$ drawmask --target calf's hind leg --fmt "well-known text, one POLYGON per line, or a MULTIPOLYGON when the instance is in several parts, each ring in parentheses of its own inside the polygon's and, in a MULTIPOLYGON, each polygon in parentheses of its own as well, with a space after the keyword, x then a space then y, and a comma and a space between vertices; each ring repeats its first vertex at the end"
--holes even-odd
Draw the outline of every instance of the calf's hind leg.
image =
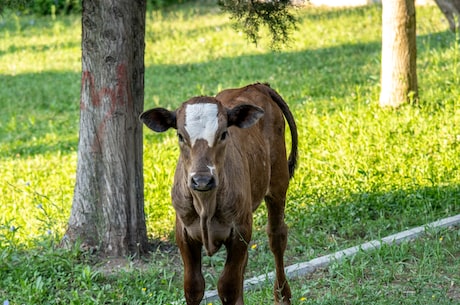
POLYGON ((274 288, 275 305, 291 305, 291 290, 284 271, 284 254, 287 244, 287 226, 284 221, 285 199, 285 193, 281 192, 282 196, 276 197, 268 195, 265 199, 268 211, 268 219, 267 232, 269 239, 270 248, 274 256, 276 268, 276 276, 274 288))

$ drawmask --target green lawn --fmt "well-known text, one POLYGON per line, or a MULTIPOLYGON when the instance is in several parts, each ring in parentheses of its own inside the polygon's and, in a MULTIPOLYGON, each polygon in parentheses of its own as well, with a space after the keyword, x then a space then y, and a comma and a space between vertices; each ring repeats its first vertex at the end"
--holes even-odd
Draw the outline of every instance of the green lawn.
MULTIPOLYGON (((290 44, 278 52, 271 52, 268 38, 255 46, 234 30, 228 16, 219 14, 217 6, 187 4, 147 15, 145 93, 145 109, 156 106, 175 107, 191 96, 216 93, 221 89, 240 86, 257 81, 268 82, 281 94, 293 109, 299 129, 300 141, 298 170, 289 190, 286 219, 291 231, 286 258, 288 264, 303 261, 445 217, 460 214, 460 38, 452 34, 437 7, 417 7, 418 72, 421 102, 395 110, 384 110, 378 107, 380 63, 380 7, 345 9, 305 8, 297 11, 300 22, 290 44)), ((2 211, 0 215, 0 301, 8 299, 11 304, 169 304, 181 298, 181 269, 175 248, 171 246, 174 213, 170 203, 169 192, 178 151, 174 133, 155 134, 145 129, 145 205, 149 235, 156 244, 166 243, 165 250, 155 252, 143 268, 129 268, 126 272, 108 274, 85 253, 78 251, 67 252, 54 247, 64 231, 69 214, 75 180, 80 88, 80 44, 81 26, 79 16, 61 16, 56 19, 37 17, 4 15, 0 20, 0 185, 2 211)), ((460 296, 458 227, 433 233, 422 240, 365 254, 293 283, 295 302, 309 304, 397 304, 401 299, 401 304, 453 304, 460 296), (423 286, 431 277, 434 273, 433 284, 423 286)), ((264 230, 266 217, 263 206, 255 215, 253 240, 247 276, 273 271, 273 266, 264 230)), ((225 255, 221 252, 214 257, 205 259, 207 284, 213 289, 225 255)), ((246 294, 248 304, 271 303, 271 289, 269 285, 259 291, 246 294)))

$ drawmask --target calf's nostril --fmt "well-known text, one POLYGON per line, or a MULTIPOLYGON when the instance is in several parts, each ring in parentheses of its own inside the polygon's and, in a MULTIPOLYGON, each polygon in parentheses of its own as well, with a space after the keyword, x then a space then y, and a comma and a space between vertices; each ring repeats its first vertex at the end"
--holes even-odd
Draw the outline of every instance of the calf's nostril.
POLYGON ((208 191, 215 188, 216 184, 215 179, 213 176, 209 175, 194 175, 191 179, 191 186, 193 190, 200 191, 208 191))

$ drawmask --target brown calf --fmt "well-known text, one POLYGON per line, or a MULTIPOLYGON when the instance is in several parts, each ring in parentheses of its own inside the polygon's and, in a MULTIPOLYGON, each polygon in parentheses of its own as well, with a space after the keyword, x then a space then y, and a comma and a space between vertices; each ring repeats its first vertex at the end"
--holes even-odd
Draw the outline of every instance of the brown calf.
POLYGON ((224 305, 243 305, 243 275, 248 256, 248 247, 252 232, 252 214, 264 199, 268 210, 268 223, 267 230, 270 246, 276 262, 275 304, 291 304, 291 291, 285 275, 283 257, 287 242, 287 227, 284 221, 285 202, 289 181, 293 175, 297 159, 297 130, 293 116, 283 99, 266 84, 254 84, 242 88, 225 90, 214 97, 195 97, 185 102, 174 112, 159 107, 145 112, 139 117, 149 128, 157 132, 163 132, 170 128, 177 129, 180 151, 172 192, 172 202, 176 212, 176 239, 184 265, 184 284, 185 298, 188 305, 198 305, 203 298, 205 285, 201 269, 201 250, 202 246, 210 257, 223 245, 227 248, 227 257, 224 269, 218 283, 218 294, 224 305), (285 154, 285 117, 291 130, 292 145, 288 161, 285 154))

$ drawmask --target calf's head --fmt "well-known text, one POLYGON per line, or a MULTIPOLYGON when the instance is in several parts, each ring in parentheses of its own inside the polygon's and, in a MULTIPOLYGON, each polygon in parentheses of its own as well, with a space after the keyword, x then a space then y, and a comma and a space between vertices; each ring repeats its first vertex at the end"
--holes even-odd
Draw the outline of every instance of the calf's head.
POLYGON ((182 165, 187 175, 187 182, 190 189, 199 192, 211 191, 217 188, 219 184, 219 176, 222 170, 226 146, 230 140, 228 127, 233 126, 241 128, 247 128, 255 124, 264 113, 262 109, 256 106, 248 104, 241 104, 229 109, 225 107, 216 99, 212 97, 195 97, 184 103, 176 110, 172 111, 162 108, 156 108, 148 110, 141 114, 140 119, 147 127, 157 132, 163 132, 171 128, 177 129, 177 133, 180 149, 182 165))

